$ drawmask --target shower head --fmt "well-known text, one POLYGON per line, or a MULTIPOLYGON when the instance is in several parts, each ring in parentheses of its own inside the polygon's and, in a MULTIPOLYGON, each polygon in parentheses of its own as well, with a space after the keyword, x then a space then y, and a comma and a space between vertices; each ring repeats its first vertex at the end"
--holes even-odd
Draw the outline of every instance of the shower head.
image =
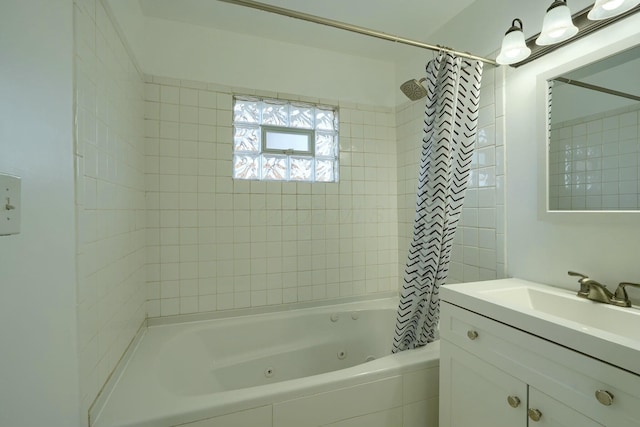
POLYGON ((420 99, 427 95, 427 91, 421 83, 427 79, 422 77, 419 81, 415 79, 410 80, 404 83, 400 87, 401 91, 412 101, 420 99))

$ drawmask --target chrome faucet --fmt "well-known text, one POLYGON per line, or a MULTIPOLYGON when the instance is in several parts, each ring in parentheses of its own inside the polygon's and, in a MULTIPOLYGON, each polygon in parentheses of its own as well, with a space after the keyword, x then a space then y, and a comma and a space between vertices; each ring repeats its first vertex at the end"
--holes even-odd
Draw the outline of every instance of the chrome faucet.
POLYGON ((594 301, 609 304, 614 304, 615 295, 610 291, 605 286, 583 274, 576 272, 570 271, 567 273, 571 276, 576 276, 581 278, 577 281, 580 285, 580 289, 577 294, 577 296, 594 301))

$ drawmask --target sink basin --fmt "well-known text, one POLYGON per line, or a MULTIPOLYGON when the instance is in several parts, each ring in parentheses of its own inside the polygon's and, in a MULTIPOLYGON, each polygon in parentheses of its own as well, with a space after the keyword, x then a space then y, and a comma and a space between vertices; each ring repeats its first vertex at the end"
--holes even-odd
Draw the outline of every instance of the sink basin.
POLYGON ((504 279, 442 286, 440 293, 442 300, 459 306, 591 356, 640 375, 640 310, 633 308, 625 308, 596 302, 575 296, 577 292, 517 279, 504 279))
POLYGON ((581 324, 586 332, 590 328, 594 328, 631 339, 640 339, 640 310, 622 308, 610 305, 599 303, 578 297, 573 292, 569 293, 559 290, 551 291, 528 286, 520 286, 520 287, 479 291, 485 296, 513 306, 544 313, 581 324))

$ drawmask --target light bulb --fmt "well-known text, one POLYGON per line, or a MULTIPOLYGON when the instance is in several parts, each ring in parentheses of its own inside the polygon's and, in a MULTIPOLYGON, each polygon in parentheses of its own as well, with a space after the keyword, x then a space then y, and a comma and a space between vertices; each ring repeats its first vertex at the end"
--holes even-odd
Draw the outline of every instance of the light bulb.
POLYGON ((625 0, 611 0, 607 2, 603 4, 602 3, 602 8, 608 11, 616 9, 621 6, 624 1, 625 0))
POLYGON ((549 32, 549 37, 553 39, 558 39, 568 30, 565 28, 561 28, 549 32))
POLYGON ((505 56, 511 59, 518 57, 518 56, 522 53, 523 49, 512 49, 506 52, 505 51, 505 56))
POLYGON ((597 0, 587 16, 591 20, 604 20, 621 14, 626 12, 640 4, 640 0, 597 0))

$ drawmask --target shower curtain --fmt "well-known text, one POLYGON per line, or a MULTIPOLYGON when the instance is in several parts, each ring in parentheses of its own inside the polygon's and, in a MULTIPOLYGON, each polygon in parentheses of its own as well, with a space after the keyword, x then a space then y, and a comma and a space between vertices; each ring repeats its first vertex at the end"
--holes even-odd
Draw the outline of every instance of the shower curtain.
POLYGON ((479 104, 479 95, 483 65, 481 61, 467 60, 442 52, 427 64, 427 96, 413 237, 406 262, 403 287, 400 297, 392 353, 422 346, 435 340, 439 317, 439 288, 447 278, 453 239, 462 208, 475 145, 479 104))

